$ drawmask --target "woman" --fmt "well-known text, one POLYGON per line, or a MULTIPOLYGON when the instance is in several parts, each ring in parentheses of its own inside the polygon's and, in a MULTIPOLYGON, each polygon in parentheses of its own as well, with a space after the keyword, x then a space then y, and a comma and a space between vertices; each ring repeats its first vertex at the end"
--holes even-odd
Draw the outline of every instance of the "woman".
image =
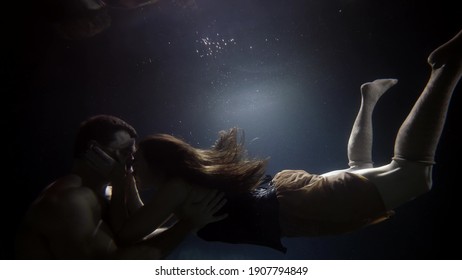
POLYGON ((298 237, 345 233, 379 222, 389 217, 393 209, 430 190, 432 183, 431 177, 435 154, 452 94, 462 74, 462 31, 430 54, 428 61, 432 68, 431 76, 425 88, 398 132, 394 149, 394 156, 389 164, 374 168, 371 161, 372 131, 371 118, 374 107, 381 95, 398 81, 391 79, 376 80, 361 87, 362 103, 348 143, 349 169, 334 171, 320 175, 314 175, 302 170, 284 170, 275 175, 269 185, 263 186, 266 160, 248 159, 236 128, 222 133, 214 146, 207 150, 196 149, 177 138, 167 135, 153 135, 141 141, 135 157, 135 173, 139 184, 157 186, 157 192, 153 199, 130 218, 119 231, 119 239, 129 242, 136 242, 166 221, 181 205, 190 194, 194 194, 198 199, 207 193, 207 188, 217 188, 226 193, 228 201, 228 218, 208 226, 198 232, 199 236, 207 240, 258 244, 284 251, 279 237, 298 237))

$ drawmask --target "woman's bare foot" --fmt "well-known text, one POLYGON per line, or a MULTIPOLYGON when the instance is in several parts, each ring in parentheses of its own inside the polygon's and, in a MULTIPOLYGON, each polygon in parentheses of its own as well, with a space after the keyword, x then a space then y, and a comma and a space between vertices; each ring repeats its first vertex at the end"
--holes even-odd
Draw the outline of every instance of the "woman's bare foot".
POLYGON ((396 79, 378 79, 371 82, 365 83, 361 85, 361 92, 364 104, 366 105, 370 105, 375 106, 375 105, 382 95, 389 89, 396 84, 397 84, 398 80, 396 79))
POLYGON ((458 71, 462 71, 462 30, 451 39, 436 49, 430 54, 428 58, 428 62, 432 67, 433 69, 437 69, 445 65, 451 64, 451 66, 458 67, 458 71))

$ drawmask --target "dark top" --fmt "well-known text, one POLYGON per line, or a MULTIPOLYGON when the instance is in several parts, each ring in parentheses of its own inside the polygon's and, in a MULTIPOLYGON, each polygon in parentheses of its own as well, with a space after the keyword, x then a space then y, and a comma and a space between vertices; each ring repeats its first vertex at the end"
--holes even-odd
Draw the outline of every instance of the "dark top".
POLYGON ((257 245, 269 247, 285 253, 286 249, 281 243, 281 237, 279 221, 279 209, 275 188, 267 181, 271 181, 271 177, 267 176, 263 184, 250 192, 236 194, 226 193, 227 202, 220 212, 227 213, 228 217, 221 221, 209 224, 197 232, 197 236, 207 241, 217 241, 236 244, 240 243, 257 245))

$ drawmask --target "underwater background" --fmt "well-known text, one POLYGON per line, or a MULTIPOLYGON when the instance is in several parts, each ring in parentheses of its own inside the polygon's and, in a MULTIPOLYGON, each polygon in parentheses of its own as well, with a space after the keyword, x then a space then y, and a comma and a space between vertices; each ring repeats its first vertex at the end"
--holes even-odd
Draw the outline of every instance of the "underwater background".
MULTIPOLYGON (((12 259, 15 230, 26 209, 44 187, 70 170, 72 160, 72 144, 78 124, 87 117, 98 114, 111 114, 121 117, 136 128, 141 138, 152 133, 168 133, 182 138, 197 147, 207 148, 213 144, 219 131, 236 126, 244 129, 249 154, 259 157, 270 157, 268 173, 273 175, 281 169, 303 169, 316 174, 347 167, 346 147, 350 131, 360 104, 360 84, 380 78, 396 78, 400 81, 382 97, 374 111, 374 161, 376 165, 386 164, 391 159, 395 134, 426 83, 431 71, 426 60, 431 51, 457 33, 462 28, 462 7, 457 1, 397 1, 336 0, 328 1, 300 0, 202 0, 177 2, 160 0, 157 4, 130 11, 111 10, 112 26, 94 37, 75 41, 60 38, 43 23, 39 14, 25 2, 20 3, 21 9, 15 10, 16 20, 6 25, 12 27, 11 38, 4 43, 12 51, 6 53, 4 116, 4 152, 7 156, 4 189, 4 237, 2 243, 2 259, 12 259)), ((204 242, 191 235, 171 254, 170 259, 461 259, 461 185, 459 177, 461 159, 460 120, 462 86, 460 82, 452 100, 445 129, 437 152, 432 191, 397 209, 396 215, 386 222, 346 235, 312 238, 282 239, 289 252, 285 254, 264 247, 204 242)))

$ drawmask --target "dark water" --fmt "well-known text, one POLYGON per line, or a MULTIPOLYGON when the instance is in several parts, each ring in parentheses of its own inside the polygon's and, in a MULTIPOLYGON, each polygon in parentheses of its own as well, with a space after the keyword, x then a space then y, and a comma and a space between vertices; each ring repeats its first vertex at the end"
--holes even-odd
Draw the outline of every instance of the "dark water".
MULTIPOLYGON (((284 169, 302 169, 318 173, 347 167, 346 144, 360 101, 359 88, 362 83, 379 78, 397 78, 400 82, 382 98, 374 114, 374 162, 382 165, 391 159, 395 133, 430 76, 426 58, 433 49, 453 36, 462 26, 462 12, 455 0, 428 4, 418 1, 390 1, 222 0, 196 0, 194 5, 182 7, 165 0, 156 5, 133 11, 111 11, 112 27, 93 38, 79 41, 67 41, 56 36, 40 20, 40 14, 26 5, 19 10, 12 37, 5 45, 15 51, 8 55, 7 88, 4 146, 10 166, 7 175, 14 179, 3 187, 8 190, 4 198, 13 204, 4 214, 11 225, 3 228, 7 235, 2 246, 2 258, 11 258, 12 240, 17 223, 27 206, 44 186, 70 169, 73 135, 79 122, 92 115, 106 113, 119 116, 135 126, 142 137, 155 132, 172 133, 199 147, 207 147, 213 144, 219 130, 237 126, 245 129, 250 154, 270 158, 269 174, 284 169)), ((456 226, 460 220, 460 185, 456 177, 461 150, 456 135, 461 125, 456 115, 460 109, 460 84, 452 101, 446 127, 438 150, 434 175, 434 187, 431 192, 400 208, 390 221, 352 234, 332 237, 283 239, 289 253, 283 255, 270 249, 253 246, 208 243, 191 237, 172 254, 171 258, 244 259, 460 259, 461 233, 456 226)))

